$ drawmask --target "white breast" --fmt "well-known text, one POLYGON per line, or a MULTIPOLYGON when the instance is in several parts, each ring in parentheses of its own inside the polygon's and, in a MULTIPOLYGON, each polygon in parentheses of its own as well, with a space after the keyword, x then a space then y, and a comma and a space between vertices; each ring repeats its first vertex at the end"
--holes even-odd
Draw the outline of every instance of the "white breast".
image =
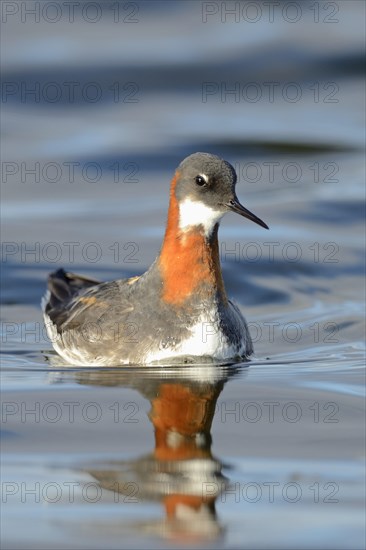
POLYGON ((176 346, 168 347, 163 349, 157 348, 148 352, 145 358, 146 363, 158 362, 170 358, 178 358, 184 356, 192 356, 219 361, 226 361, 234 358, 240 355, 245 355, 246 347, 246 342, 244 336, 239 350, 236 345, 231 344, 220 329, 218 320, 213 315, 212 317, 205 315, 190 329, 190 336, 176 346))

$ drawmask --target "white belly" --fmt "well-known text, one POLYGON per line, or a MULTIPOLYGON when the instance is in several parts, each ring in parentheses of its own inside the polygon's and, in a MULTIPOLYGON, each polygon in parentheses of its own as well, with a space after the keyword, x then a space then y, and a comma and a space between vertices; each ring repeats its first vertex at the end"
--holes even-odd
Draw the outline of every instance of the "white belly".
POLYGON ((148 364, 165 360, 172 358, 177 358, 187 356, 199 357, 203 359, 215 360, 219 362, 228 360, 245 354, 246 348, 246 343, 243 337, 239 351, 237 346, 230 343, 221 331, 218 322, 207 321, 208 318, 199 320, 191 329, 191 335, 185 340, 181 342, 176 346, 152 349, 145 356, 144 361, 148 364))

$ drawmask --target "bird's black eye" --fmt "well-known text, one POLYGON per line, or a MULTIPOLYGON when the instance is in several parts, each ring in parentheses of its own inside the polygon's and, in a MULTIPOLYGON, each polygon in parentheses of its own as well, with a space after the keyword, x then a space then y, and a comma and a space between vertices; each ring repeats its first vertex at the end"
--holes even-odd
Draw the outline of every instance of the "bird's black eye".
POLYGON ((206 179, 202 176, 201 175, 197 175, 195 178, 195 183, 199 186, 203 186, 207 184, 206 179))

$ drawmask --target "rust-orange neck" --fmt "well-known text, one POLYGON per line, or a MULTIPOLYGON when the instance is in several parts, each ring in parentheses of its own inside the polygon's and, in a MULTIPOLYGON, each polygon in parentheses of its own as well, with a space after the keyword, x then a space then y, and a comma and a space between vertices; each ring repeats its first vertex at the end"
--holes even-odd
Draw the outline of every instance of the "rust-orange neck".
POLYGON ((159 259, 159 265, 163 282, 162 300, 173 305, 182 305, 194 293, 213 296, 217 293, 220 298, 226 302, 227 300, 220 264, 217 231, 217 226, 209 238, 204 233, 202 227, 196 227, 184 232, 179 228, 179 206, 175 191, 177 181, 180 173, 176 172, 171 184, 170 193, 170 201, 166 231, 159 259))

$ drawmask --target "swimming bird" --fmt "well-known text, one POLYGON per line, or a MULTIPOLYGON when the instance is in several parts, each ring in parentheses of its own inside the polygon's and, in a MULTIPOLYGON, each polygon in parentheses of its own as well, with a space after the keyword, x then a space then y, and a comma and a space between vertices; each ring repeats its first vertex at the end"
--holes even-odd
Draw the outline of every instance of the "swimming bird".
POLYGON ((48 290, 42 301, 46 328, 55 350, 72 365, 113 366, 132 364, 145 365, 180 363, 228 363, 246 359, 254 352, 247 324, 237 305, 227 297, 220 265, 218 238, 219 223, 226 212, 234 212, 268 229, 264 222, 240 204, 235 191, 237 177, 234 168, 226 161, 209 153, 193 153, 180 163, 171 182, 169 207, 165 235, 160 252, 150 268, 141 276, 107 282, 100 282, 58 269, 48 277, 48 290))

